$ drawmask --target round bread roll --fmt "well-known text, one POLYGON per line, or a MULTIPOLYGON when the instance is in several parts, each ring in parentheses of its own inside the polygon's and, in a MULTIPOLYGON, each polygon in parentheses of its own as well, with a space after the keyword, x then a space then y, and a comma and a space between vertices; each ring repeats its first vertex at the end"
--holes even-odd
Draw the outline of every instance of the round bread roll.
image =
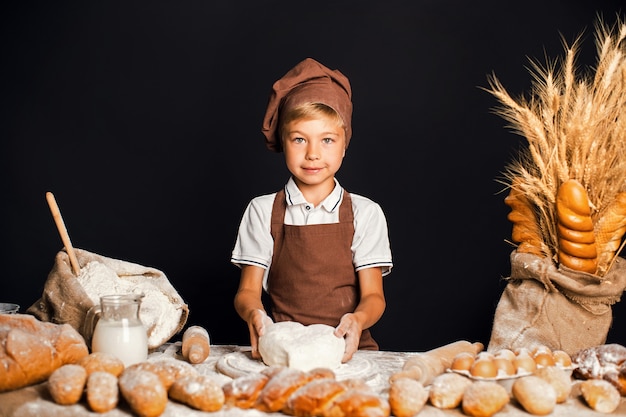
POLYGON ((557 396, 556 391, 550 383, 540 377, 533 375, 528 375, 515 380, 512 386, 512 395, 527 412, 534 415, 546 415, 551 413, 555 408, 557 401, 557 396))
POLYGON ((220 410, 224 404, 225 398, 223 390, 219 384, 206 375, 197 374, 183 376, 177 379, 171 386, 168 393, 171 399, 187 405, 195 409, 208 412, 212 412, 220 410))
POLYGON ((164 411, 167 405, 168 399, 168 395, 167 391, 158 375, 152 372, 139 368, 127 367, 122 373, 118 380, 118 385, 121 393, 133 412, 140 417, 156 417, 161 415, 164 411))
POLYGON ((504 408, 510 402, 510 397, 506 389, 498 383, 493 381, 479 381, 474 382, 465 389, 461 405, 464 413, 469 416, 474 417, 490 417, 504 408))
POLYGON ((543 367, 539 368, 535 371, 534 375, 547 381, 555 389, 556 395, 556 403, 564 403, 569 397, 572 390, 572 384, 570 375, 566 371, 559 367, 555 366, 548 367, 543 367))
POLYGON ((97 371, 103 371, 108 372, 118 377, 124 369, 124 364, 121 359, 111 353, 98 351, 99 352, 93 352, 81 359, 78 364, 84 367, 88 375, 97 371))
POLYGON ((410 417, 415 415, 420 412, 428 400, 429 394, 421 382, 411 378, 403 377, 393 381, 390 386, 388 399, 390 407, 391 414, 396 417, 410 417))
POLYGON ((106 371, 92 371, 88 376, 86 386, 86 397, 88 405, 91 410, 99 413, 103 413, 113 409, 118 405, 119 398, 118 377, 111 373, 106 371))
POLYGON ((468 386, 472 384, 472 380, 462 375, 455 373, 444 373, 435 377, 430 387, 429 398, 432 405, 441 409, 450 409, 458 407, 461 403, 465 391, 468 386))
POLYGON ((621 401, 621 395, 615 386, 606 380, 596 379, 590 379, 581 382, 579 387, 583 398, 590 408, 596 411, 604 413, 612 413, 619 405, 621 401))
POLYGON ((65 364, 53 371, 48 380, 48 387, 50 395, 55 403, 63 405, 69 405, 77 403, 81 399, 85 386, 87 378, 87 372, 82 366, 75 364, 65 364))

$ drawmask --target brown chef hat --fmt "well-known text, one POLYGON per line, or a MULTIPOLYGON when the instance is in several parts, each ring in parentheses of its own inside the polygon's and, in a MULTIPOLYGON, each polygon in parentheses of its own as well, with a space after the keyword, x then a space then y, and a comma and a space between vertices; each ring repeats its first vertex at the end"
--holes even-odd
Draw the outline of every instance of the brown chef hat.
POLYGON ((351 88, 348 78, 337 70, 331 70, 313 59, 307 58, 299 63, 273 84, 272 92, 269 101, 263 123, 262 131, 266 138, 267 147, 272 151, 281 152, 282 148, 280 139, 277 131, 280 111, 308 102, 323 103, 337 111, 342 118, 345 125, 346 135, 346 147, 352 135, 351 122, 352 110, 351 93, 351 88))

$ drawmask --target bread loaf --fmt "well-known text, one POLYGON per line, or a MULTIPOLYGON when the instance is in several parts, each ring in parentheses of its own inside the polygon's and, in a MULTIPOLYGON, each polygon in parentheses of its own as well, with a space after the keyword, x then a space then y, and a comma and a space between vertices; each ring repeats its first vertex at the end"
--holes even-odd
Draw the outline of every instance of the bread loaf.
POLYGON ((573 179, 571 179, 562 183, 558 190, 556 198, 557 224, 559 249, 558 254, 559 263, 575 270, 591 273, 595 273, 598 266, 598 254, 595 240, 594 227, 587 193, 583 185, 573 179))
POLYGON ((73 328, 66 324, 61 325, 47 322, 43 322, 30 315, 24 314, 0 314, 0 392, 17 389, 44 381, 51 375, 53 371, 65 364, 73 364, 89 354, 88 348, 82 336, 73 328))
POLYGON ((622 242, 623 237, 626 232, 626 192, 621 192, 620 191, 599 218, 594 227, 598 252, 598 275, 604 276, 608 270, 622 242))
POLYGON ((182 341, 182 355, 184 359, 193 364, 203 363, 210 354, 210 340, 209 335, 206 329, 200 326, 192 326, 187 328, 183 334, 182 341))
MULTIPOLYGON (((235 406, 245 409, 254 409, 265 412, 274 413, 281 412, 285 414, 300 417, 388 417, 390 413, 390 405, 386 398, 375 392, 361 379, 351 379, 337 380, 332 369, 316 368, 307 372, 282 366, 271 366, 256 374, 252 373, 235 378, 222 386, 225 398, 224 403, 227 407, 235 406)), ((398 406, 411 407, 416 399, 412 398, 398 406)))
POLYGON ((504 202, 512 209, 507 218, 513 223, 512 234, 512 240, 519 244, 517 251, 521 253, 531 253, 541 257, 546 256, 547 251, 542 236, 541 232, 534 209, 530 201, 519 187, 521 183, 520 178, 515 178, 512 183, 510 191, 504 202))

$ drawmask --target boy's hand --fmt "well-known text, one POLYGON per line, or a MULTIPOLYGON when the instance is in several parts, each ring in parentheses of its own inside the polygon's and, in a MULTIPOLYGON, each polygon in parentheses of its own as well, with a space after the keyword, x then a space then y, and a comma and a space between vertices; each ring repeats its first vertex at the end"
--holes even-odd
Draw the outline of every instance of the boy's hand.
POLYGON ((272 320, 263 310, 257 309, 251 313, 248 321, 248 325, 250 334, 250 339, 252 351, 251 351, 253 359, 262 359, 260 354, 258 350, 258 338, 263 335, 265 330, 266 326, 273 324, 272 320))
POLYGON ((342 359, 342 364, 350 360, 355 352, 357 351, 362 331, 361 326, 352 312, 343 315, 338 326, 335 328, 334 335, 338 337, 344 337, 346 343, 344 355, 342 359))

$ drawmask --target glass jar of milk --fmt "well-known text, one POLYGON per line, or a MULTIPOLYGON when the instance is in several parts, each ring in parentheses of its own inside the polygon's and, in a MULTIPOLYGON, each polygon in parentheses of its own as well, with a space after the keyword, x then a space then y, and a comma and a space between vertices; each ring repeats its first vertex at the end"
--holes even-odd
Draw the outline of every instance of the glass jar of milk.
POLYGON ((148 353, 147 330, 141 321, 139 314, 143 294, 112 294, 100 296, 100 306, 95 306, 96 312, 91 312, 93 317, 99 315, 93 332, 91 346, 93 352, 108 352, 118 357, 127 366, 147 360, 148 353))

